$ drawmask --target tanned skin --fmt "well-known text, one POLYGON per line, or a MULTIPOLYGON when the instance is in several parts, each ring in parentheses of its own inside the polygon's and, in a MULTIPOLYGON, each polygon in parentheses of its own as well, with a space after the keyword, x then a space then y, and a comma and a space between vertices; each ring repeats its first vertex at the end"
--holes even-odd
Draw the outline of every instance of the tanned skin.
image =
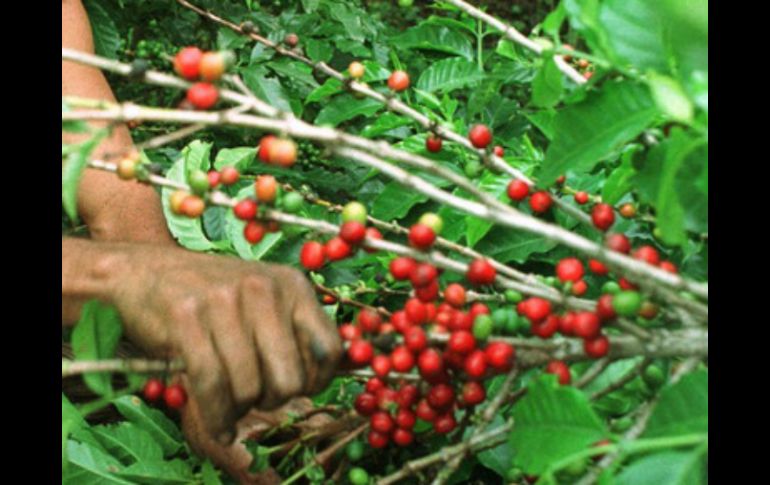
MULTIPOLYGON (((187 370, 179 376, 191 397, 182 412, 183 429, 190 445, 244 483, 250 480, 247 470, 251 458, 240 443, 234 442, 238 420, 253 408, 274 409, 294 397, 316 393, 329 384, 343 351, 336 329, 317 303, 312 286, 301 272, 286 266, 248 262, 232 258, 190 252, 177 246, 167 229, 156 190, 138 183, 122 181, 113 174, 88 169, 78 190, 78 211, 90 231, 91 239, 62 238, 62 325, 73 325, 77 320, 83 303, 93 298, 115 305, 124 321, 125 336, 151 356, 184 359, 187 370)), ((100 70, 62 61, 62 95, 114 100, 110 87, 100 70)), ((62 46, 88 52, 95 50, 87 14, 79 0, 62 0, 62 46)), ((129 152, 133 144, 127 128, 121 125, 99 146, 92 156, 129 152)), ((76 142, 84 138, 62 133, 63 142, 76 142)))

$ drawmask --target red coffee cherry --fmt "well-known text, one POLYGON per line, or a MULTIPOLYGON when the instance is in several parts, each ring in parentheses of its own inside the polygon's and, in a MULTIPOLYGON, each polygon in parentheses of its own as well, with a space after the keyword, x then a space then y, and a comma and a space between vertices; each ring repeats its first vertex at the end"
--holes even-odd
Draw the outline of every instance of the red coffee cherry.
POLYGON ((619 286, 624 290, 634 290, 638 289, 637 285, 634 284, 629 281, 625 278, 620 278, 618 281, 619 286))
POLYGON ((403 373, 408 372, 414 367, 415 361, 414 357, 410 351, 404 346, 397 346, 391 353, 390 359, 392 366, 395 371, 403 373))
POLYGON ((209 83, 203 82, 199 82, 192 85, 187 92, 186 98, 196 109, 205 110, 214 106, 218 99, 218 91, 216 87, 209 83))
POLYGON ((361 338, 362 334, 360 327, 349 323, 348 324, 344 324, 339 327, 338 330, 340 336, 343 340, 352 341, 361 338))
POLYGON ((432 265, 428 263, 417 263, 416 266, 410 275, 410 281, 415 288, 421 288, 429 285, 436 280, 438 273, 436 268, 432 265))
POLYGON ((454 430, 457 424, 455 418, 451 412, 446 414, 438 416, 434 419, 433 424, 434 431, 440 434, 446 434, 454 430))
POLYGON ((166 406, 172 409, 180 409, 187 403, 187 395, 185 390, 181 384, 172 384, 165 389, 163 395, 166 406))
POLYGON ((402 429, 409 430, 413 428, 416 423, 417 416, 410 409, 401 408, 397 413, 395 421, 398 427, 402 429))
POLYGON ((409 77, 407 73, 399 70, 400 71, 394 71, 390 76, 387 83, 389 88, 394 91, 398 92, 406 90, 410 86, 410 81, 409 77))
POLYGON ((145 384, 143 390, 143 394, 146 400, 151 402, 155 402, 163 395, 165 390, 165 386, 161 380, 154 378, 150 378, 145 384))
POLYGON ((678 272, 678 269, 676 265, 669 261, 661 261, 659 265, 659 267, 665 271, 675 274, 679 273, 678 272))
POLYGON ((459 308, 465 305, 466 299, 466 295, 465 288, 461 285, 457 283, 452 283, 445 288, 444 293, 444 300, 448 303, 454 307, 459 308))
POLYGON ((631 218, 635 216, 636 214, 636 209, 634 205, 629 203, 625 203, 627 204, 622 205, 619 210, 620 214, 625 218, 631 218))
POLYGON ((235 216, 239 219, 247 221, 255 218, 257 213, 258 207, 257 203, 252 200, 247 198, 240 201, 233 207, 233 211, 235 216))
POLYGON ((376 333, 380 328, 382 320, 381 316, 375 311, 367 309, 362 309, 359 313, 357 317, 357 321, 363 332, 376 333))
POLYGON ((430 422, 434 421, 438 414, 434 409, 430 406, 425 398, 423 398, 417 404, 415 412, 418 418, 424 421, 430 422))
POLYGON ((231 166, 227 166, 222 168, 220 178, 221 183, 226 186, 232 185, 238 181, 240 176, 239 171, 235 168, 231 166))
POLYGON ((377 355, 373 357, 371 364, 372 369, 377 376, 384 378, 388 375, 391 369, 391 361, 389 357, 384 355, 377 355))
POLYGON ((452 315, 451 319, 449 323, 449 328, 454 331, 459 331, 463 330, 467 331, 471 331, 473 327, 474 319, 470 313, 471 312, 467 313, 457 310, 452 315))
POLYGON ((499 372, 505 372, 509 370, 513 367, 515 359, 515 350, 513 346, 504 342, 493 342, 486 346, 485 352, 486 361, 492 368, 499 372))
POLYGON ((311 271, 317 271, 323 267, 325 260, 324 246, 320 243, 316 241, 308 241, 302 247, 300 255, 300 261, 303 267, 311 271))
POLYGON ((631 246, 630 242, 626 236, 618 233, 608 234, 605 240, 605 245, 610 249, 622 253, 627 254, 631 251, 631 246))
POLYGON ((289 139, 279 138, 271 142, 268 148, 269 163, 275 164, 285 168, 293 166, 296 161, 297 153, 297 148, 295 142, 289 139))
POLYGON ((645 319, 650 320, 654 319, 657 315, 659 310, 659 306, 648 300, 646 300, 642 303, 638 313, 639 316, 645 319))
POLYGON ((354 406, 359 415, 364 416, 370 416, 378 410, 377 401, 375 395, 368 392, 358 394, 354 402, 354 406))
POLYGON ((574 328, 574 335, 586 339, 591 339, 595 338, 599 335, 601 328, 600 318, 594 313, 585 311, 584 312, 580 312, 575 315, 574 328))
POLYGON ((375 396, 380 390, 385 388, 385 384, 383 380, 378 377, 373 377, 366 381, 365 388, 366 392, 370 393, 375 396))
POLYGON ((487 367, 486 352, 478 349, 472 352, 465 358, 464 365, 464 369, 467 375, 472 379, 479 379, 485 374, 487 367))
POLYGON ((440 290, 439 285, 437 280, 433 280, 426 286, 415 289, 415 296, 421 301, 425 303, 432 302, 438 299, 440 290))
POLYGON ((551 312, 551 305, 549 301, 538 297, 532 297, 525 300, 520 303, 522 310, 518 313, 522 313, 532 322, 539 322, 545 319, 551 312))
POLYGON ((401 310, 394 312, 391 316, 391 323, 394 327, 397 332, 401 333, 405 333, 408 329, 412 327, 411 323, 408 318, 405 311, 401 310))
POLYGON ((388 387, 384 387, 378 390, 375 394, 377 399, 377 404, 379 408, 384 411, 389 411, 395 406, 397 406, 398 393, 393 389, 388 387))
POLYGON ((258 201, 270 204, 274 202, 277 194, 277 185, 275 177, 271 175, 259 175, 256 180, 255 187, 256 194, 258 201))
POLYGON ((588 202, 589 198, 589 195, 585 192, 581 191, 576 193, 575 192, 574 199, 578 204, 582 205, 588 202))
POLYGON ((421 327, 409 327, 404 333, 404 343, 409 350, 416 353, 423 351, 427 346, 427 337, 424 331, 421 327))
POLYGON ((462 399, 465 404, 472 406, 483 402, 486 397, 485 389, 482 385, 475 381, 471 381, 464 383, 462 389, 462 399))
POLYGON ((590 270, 595 274, 602 276, 608 274, 609 270, 608 267, 601 262, 597 260, 593 259, 589 259, 588 265, 590 270))
POLYGON ((632 253, 632 257, 639 260, 646 262, 649 264, 656 266, 660 263, 660 256, 657 250, 653 247, 649 245, 643 245, 637 249, 632 253))
POLYGON ((339 237, 334 237, 326 242, 324 246, 324 251, 327 258, 331 261, 336 261, 344 259, 351 255, 352 250, 349 244, 347 243, 339 237))
POLYGON ((414 436, 412 431, 398 427, 392 434, 392 438, 394 443, 399 446, 404 447, 409 446, 413 442, 414 436))
POLYGON ((426 139, 426 149, 431 152, 440 152, 442 145, 442 140, 439 136, 429 135, 426 139))
POLYGON ((516 201, 520 201, 526 198, 529 193, 529 187, 523 180, 513 179, 508 185, 507 190, 507 194, 510 199, 516 201))
POLYGON ((200 71, 200 63, 203 53, 198 47, 185 47, 178 52, 175 57, 173 63, 175 72, 182 77, 189 80, 194 80, 198 78, 200 71))
POLYGON ((350 361, 357 366, 362 366, 370 363, 374 356, 374 349, 371 343, 362 339, 360 340, 356 340, 350 343, 348 350, 348 356, 350 361))
POLYGON ((407 317, 412 324, 417 325, 421 325, 427 321, 427 310, 424 303, 416 298, 411 298, 406 303, 404 307, 407 317))
POLYGON ((551 314, 543 320, 538 322, 532 321, 531 324, 531 333, 543 339, 547 339, 553 336, 560 328, 560 318, 556 315, 551 314))
POLYGON ((599 203, 594 206, 591 216, 593 223, 599 230, 605 231, 611 227, 615 219, 614 212, 612 206, 604 203, 599 203))
POLYGON ((498 157, 503 157, 504 155, 504 149, 500 145, 496 145, 493 150, 494 155, 498 157))
POLYGON ((492 139, 492 133, 486 125, 481 124, 477 124, 472 127, 469 133, 469 139, 474 147, 481 149, 485 148, 491 143, 492 139))
POLYGON ((434 410, 444 410, 450 407, 454 402, 455 395, 452 387, 446 384, 438 384, 432 387, 431 387, 427 395, 427 402, 434 410))
POLYGON ((477 286, 493 284, 496 277, 496 270, 487 260, 481 259, 476 259, 470 263, 466 275, 466 277, 470 283, 477 286))
POLYGON ((559 319, 559 331, 562 335, 566 336, 570 336, 574 335, 574 328, 575 314, 572 312, 568 312, 559 319))
POLYGON ((480 302, 474 302, 469 311, 469 315, 472 322, 477 316, 481 314, 485 314, 489 315, 491 313, 488 307, 484 303, 480 302))
MULTIPOLYGON (((410 409, 420 396, 420 393, 416 385, 411 384, 403 384, 400 388, 397 393, 396 401, 398 405, 401 409, 410 409)), ((411 428, 408 426, 402 426, 399 424, 402 427, 407 428, 411 428)))
POLYGON ((226 70, 227 64, 226 55, 220 52, 205 52, 201 58, 199 66, 200 76, 203 80, 212 82, 218 80, 226 70))
POLYGON ((387 446, 389 441, 389 437, 388 434, 384 434, 370 429, 368 436, 368 440, 369 444, 372 448, 379 449, 383 448, 387 446))
POLYGON ((584 350, 587 355, 593 358, 599 358, 603 357, 607 355, 609 350, 609 339, 605 336, 601 335, 593 339, 584 339, 584 350))
POLYGON ((356 245, 361 243, 364 239, 366 235, 366 227, 361 223, 357 221, 349 221, 344 223, 343 223, 340 229, 339 235, 342 240, 351 245, 356 245))
MULTIPOLYGON (((365 231, 365 239, 372 240, 382 240, 383 236, 381 232, 376 228, 374 227, 368 227, 365 231)), ((368 253, 373 253, 377 251, 376 249, 369 247, 365 247, 364 250, 368 253)))
POLYGON ((596 309, 596 313, 599 318, 603 321, 610 320, 616 317, 616 313, 612 305, 612 294, 604 294, 597 300, 596 309))
POLYGON ((431 228, 426 225, 417 223, 411 226, 408 236, 409 241, 412 246, 418 249, 424 250, 430 248, 436 239, 436 234, 431 228))
POLYGON ((244 228, 244 237, 248 242, 252 244, 256 244, 260 242, 263 238, 266 231, 266 227, 260 222, 255 220, 251 220, 247 222, 244 228))
POLYGON ((549 193, 544 191, 540 191, 533 193, 529 200, 529 205, 533 212, 538 213, 544 213, 549 210, 553 202, 551 197, 549 193))
POLYGON ((555 180, 556 185, 560 186, 564 185, 566 181, 566 177, 565 175, 561 175, 555 180))
POLYGON ((580 280, 584 274, 584 268, 582 263, 579 259, 572 257, 561 259, 556 267, 556 274, 560 281, 565 282, 570 281, 574 282, 580 280))
POLYGON ((472 333, 466 330, 459 330, 452 333, 447 344, 447 349, 458 354, 467 354, 475 349, 476 343, 475 339, 472 333))
POLYGON ((270 163, 270 151, 272 147, 273 142, 278 139, 275 135, 269 134, 271 135, 265 135, 260 141, 259 145, 258 156, 262 162, 270 163))
POLYGON ((181 214, 186 216, 190 218, 197 218, 204 212, 205 208, 205 202, 200 197, 191 195, 187 196, 183 199, 179 209, 181 214))
POLYGON ((208 179, 210 188, 215 188, 220 184, 221 180, 221 173, 215 170, 210 170, 207 174, 208 179))
POLYGON ((397 280, 402 281, 410 278, 410 276, 417 266, 417 262, 412 258, 401 256, 391 261, 389 267, 391 275, 397 280))
POLYGON ((563 385, 568 385, 571 381, 571 376, 569 368, 565 362, 558 360, 554 360, 549 362, 545 370, 546 373, 553 374, 558 377, 558 382, 563 385))
POLYGON ((575 296, 580 296, 584 295, 587 291, 588 287, 586 282, 584 280, 580 280, 576 282, 575 282, 572 287, 572 294, 575 296))
POLYGON ((418 366, 422 377, 435 376, 441 373, 444 369, 443 360, 438 351, 432 348, 428 348, 420 353, 418 360, 418 366))

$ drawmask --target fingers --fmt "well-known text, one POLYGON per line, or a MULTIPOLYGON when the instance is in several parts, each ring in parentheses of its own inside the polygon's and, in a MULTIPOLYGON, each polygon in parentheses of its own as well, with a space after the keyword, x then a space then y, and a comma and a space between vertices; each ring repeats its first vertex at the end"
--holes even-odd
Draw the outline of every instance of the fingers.
POLYGON ((225 370, 215 349, 211 335, 201 321, 199 304, 193 298, 182 298, 171 308, 171 316, 177 323, 172 327, 178 330, 176 338, 186 366, 186 373, 189 378, 192 397, 200 404, 201 418, 208 432, 217 439, 228 442, 232 439, 232 426, 236 419, 234 406, 225 370))
POLYGON ((244 281, 240 300, 241 304, 241 313, 247 325, 254 329, 255 342, 259 352, 263 383, 262 396, 258 403, 258 407, 266 409, 275 408, 289 399, 302 393, 304 387, 305 373, 293 330, 289 320, 290 314, 283 308, 278 289, 271 278, 260 276, 251 276, 244 281))

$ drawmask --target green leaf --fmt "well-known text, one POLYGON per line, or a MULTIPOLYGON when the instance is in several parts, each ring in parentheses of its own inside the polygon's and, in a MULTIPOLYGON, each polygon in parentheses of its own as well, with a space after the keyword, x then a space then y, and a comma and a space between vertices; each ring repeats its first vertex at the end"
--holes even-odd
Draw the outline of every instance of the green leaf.
POLYGON ((605 181, 602 190, 602 198, 603 202, 612 205, 616 204, 621 198, 633 188, 633 178, 636 172, 632 164, 632 158, 638 150, 638 146, 633 149, 625 151, 622 157, 621 165, 613 170, 605 181))
MULTIPOLYGON (((76 360, 95 360, 113 358, 119 340, 122 334, 122 325, 116 309, 110 305, 105 305, 98 301, 94 300, 88 302, 82 307, 80 320, 72 332, 72 349, 76 360)), ((92 391, 100 395, 108 395, 112 393, 111 374, 102 372, 85 373, 83 377, 86 384, 92 391)))
POLYGON ((411 189, 404 187, 396 182, 391 182, 386 185, 384 190, 375 198, 372 204, 372 216, 388 221, 404 217, 414 205, 427 201, 427 197, 411 189))
POLYGON ((663 389, 660 394, 660 398, 651 415, 642 437, 649 438, 699 433, 708 433, 708 372, 704 370, 698 370, 683 377, 680 381, 663 389))
POLYGON ((554 36, 558 35, 560 29, 566 17, 566 11, 562 2, 560 2, 557 8, 548 14, 542 23, 543 31, 549 35, 554 36))
MULTIPOLYGON (((283 232, 266 233, 264 237, 258 244, 253 245, 246 240, 243 234, 246 222, 235 217, 234 213, 230 209, 225 216, 225 229, 228 239, 232 242, 233 246, 240 257, 247 260, 260 260, 264 256, 283 239, 283 232)), ((236 197, 239 200, 247 197, 253 195, 254 189, 252 184, 240 190, 236 197)))
POLYGON ((118 460, 95 447, 84 443, 80 443, 70 440, 67 444, 67 456, 68 462, 66 473, 62 478, 62 484, 83 485, 132 485, 132 483, 114 475, 115 472, 119 472, 123 468, 118 460))
POLYGON ((599 54, 607 54, 609 50, 607 43, 606 35, 599 19, 600 4, 599 0, 562 0, 568 18, 571 26, 584 37, 586 42, 591 50, 599 54))
POLYGON ((341 3, 327 3, 331 17, 339 22, 344 26, 346 33, 345 37, 359 43, 363 42, 365 39, 364 26, 363 28, 362 20, 357 12, 352 10, 349 6, 341 3))
POLYGON ((92 30, 95 53, 100 56, 106 57, 112 59, 118 59, 118 53, 121 43, 121 37, 115 23, 103 6, 98 2, 94 0, 86 0, 83 4, 87 11, 92 30))
POLYGON ((325 82, 310 93, 305 100, 306 104, 317 102, 343 91, 343 85, 339 80, 332 78, 328 78, 325 82))
POLYGON ((69 218, 74 221, 77 219, 77 194, 81 178, 87 166, 92 150, 99 144, 106 134, 106 130, 99 130, 88 140, 82 143, 70 153, 63 165, 62 170, 62 201, 63 207, 69 218))
POLYGON ((544 60, 533 81, 532 88, 533 92, 532 97, 532 104, 541 108, 548 108, 552 107, 558 102, 561 97, 563 90, 562 74, 552 57, 549 57, 544 60))
MULTIPOLYGON (((497 199, 504 199, 505 197, 507 186, 510 181, 510 177, 494 174, 487 170, 478 183, 478 188, 487 194, 497 199)), ((473 247, 491 230, 494 224, 486 220, 473 216, 467 216, 466 219, 467 228, 466 233, 466 239, 468 246, 473 247)))
POLYGON ((163 451, 164 456, 168 456, 178 452, 183 446, 183 438, 179 430, 174 423, 159 410, 148 407, 142 400, 135 396, 124 396, 112 401, 119 413, 129 421, 150 434, 163 451))
POLYGON ((417 83, 417 88, 429 92, 434 92, 439 91, 448 92, 474 84, 484 79, 484 73, 478 69, 476 64, 461 57, 452 57, 433 63, 421 73, 417 83))
POLYGON ((255 161, 257 151, 256 148, 242 147, 237 148, 225 148, 218 151, 214 163, 214 167, 217 171, 227 166, 236 168, 241 173, 245 172, 255 161))
POLYGON ((334 52, 328 41, 321 41, 310 38, 304 40, 305 47, 305 51, 309 58, 315 62, 328 62, 332 59, 334 52))
POLYGON ((376 118, 373 123, 367 126, 362 131, 360 135, 369 138, 375 138, 383 134, 400 127, 410 125, 413 121, 407 118, 390 112, 386 112, 376 118))
POLYGON ((193 479, 193 474, 189 465, 180 459, 175 459, 170 461, 156 460, 146 460, 135 463, 127 467, 117 475, 129 479, 134 483, 150 485, 161 484, 176 485, 189 484, 193 479))
POLYGON ((650 72, 647 76, 648 83, 652 96, 661 112, 673 120, 688 124, 692 122, 694 114, 694 108, 693 104, 678 81, 670 77, 650 72))
POLYGON ((474 52, 469 38, 465 35, 456 30, 443 26, 425 25, 421 25, 407 30, 402 34, 391 39, 392 44, 402 49, 418 49, 433 50, 458 55, 472 62, 474 52))
MULTIPOLYGON (((170 188, 162 188, 162 205, 168 228, 176 240, 184 247, 196 251, 208 251, 216 247, 207 239, 203 230, 200 218, 193 219, 185 216, 175 214, 171 209, 169 199, 171 195, 175 190, 170 188)), ((172 166, 172 168, 166 173, 166 177, 174 181, 179 182, 186 183, 185 170, 185 157, 180 157, 172 166)))
POLYGON ((200 170, 207 171, 210 165, 210 155, 213 144, 211 143, 202 142, 199 140, 195 140, 182 149, 182 155, 185 161, 185 174, 187 175, 196 170, 200 170))
POLYGON ((287 58, 280 58, 277 60, 267 63, 267 66, 278 74, 289 79, 293 82, 299 82, 313 89, 317 88, 319 85, 313 76, 311 67, 303 63, 287 58))
POLYGON ((592 409, 586 396, 579 390, 571 387, 555 385, 552 380, 540 379, 531 384, 529 392, 513 409, 513 413, 515 425, 510 437, 510 442, 515 451, 514 464, 520 467, 528 474, 540 474, 552 463, 584 449, 591 444, 606 436, 605 426, 592 409))
POLYGON ((599 21, 605 30, 608 44, 617 58, 623 63, 628 63, 642 70, 652 69, 662 72, 668 71, 668 59, 663 34, 663 25, 658 1, 642 0, 607 0, 600 5, 599 12, 599 21))
POLYGON ((625 468, 616 478, 614 482, 617 485, 698 485, 708 483, 708 476, 705 457, 705 453, 698 450, 691 451, 667 451, 646 456, 634 462, 625 468))
POLYGON ((92 432, 102 445, 114 456, 127 465, 136 462, 148 460, 162 460, 163 454, 161 447, 156 443, 148 432, 129 422, 121 422, 115 425, 102 425, 93 427, 92 432))
MULTIPOLYGON (((509 441, 507 441, 495 447, 481 452, 476 455, 480 463, 489 469, 493 470, 501 476, 505 476, 507 471, 511 466, 511 462, 514 455, 514 451, 509 441)), ((488 431, 503 425, 503 420, 498 414, 489 426, 488 431)))
POLYGON ((219 477, 219 473, 214 467, 210 460, 206 459, 203 463, 201 469, 201 477, 203 481, 203 485, 223 485, 223 483, 219 477))
POLYGON ((567 107, 559 111, 553 122, 554 138, 546 153, 546 158, 539 175, 539 183, 544 186, 550 185, 559 176, 567 171, 586 172, 593 168, 598 161, 607 156, 620 145, 639 135, 655 118, 657 111, 646 86, 625 81, 617 83, 605 84, 602 91, 590 94, 582 102, 567 107))
POLYGON ((369 98, 359 100, 349 94, 343 94, 333 98, 331 102, 328 102, 318 114, 315 120, 315 124, 321 125, 328 124, 332 126, 336 126, 343 122, 354 118, 358 116, 372 116, 384 107, 379 101, 369 98))
POLYGON ((292 112, 290 99, 280 82, 276 79, 266 77, 267 73, 266 68, 262 66, 251 66, 242 70, 243 80, 247 87, 261 100, 285 112, 292 112))
POLYGON ((531 255, 547 252, 554 248, 557 244, 538 235, 518 230, 514 230, 501 227, 495 227, 476 245, 476 250, 490 257, 503 262, 507 262, 514 261, 520 263, 524 263, 528 261, 531 255))

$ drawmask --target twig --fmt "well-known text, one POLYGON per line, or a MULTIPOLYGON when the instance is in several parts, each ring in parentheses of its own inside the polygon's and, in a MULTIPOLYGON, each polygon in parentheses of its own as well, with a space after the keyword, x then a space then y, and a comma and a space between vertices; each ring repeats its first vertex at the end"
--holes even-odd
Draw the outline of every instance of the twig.
POLYGON ((639 363, 618 379, 607 386, 593 393, 590 397, 591 400, 597 400, 606 395, 618 389, 619 389, 632 380, 642 372, 651 363, 652 359, 646 357, 639 362, 639 363))
POLYGON ((578 388, 582 388, 586 386, 602 373, 607 367, 611 361, 605 357, 598 360, 581 376, 579 380, 575 382, 574 387, 578 388))

